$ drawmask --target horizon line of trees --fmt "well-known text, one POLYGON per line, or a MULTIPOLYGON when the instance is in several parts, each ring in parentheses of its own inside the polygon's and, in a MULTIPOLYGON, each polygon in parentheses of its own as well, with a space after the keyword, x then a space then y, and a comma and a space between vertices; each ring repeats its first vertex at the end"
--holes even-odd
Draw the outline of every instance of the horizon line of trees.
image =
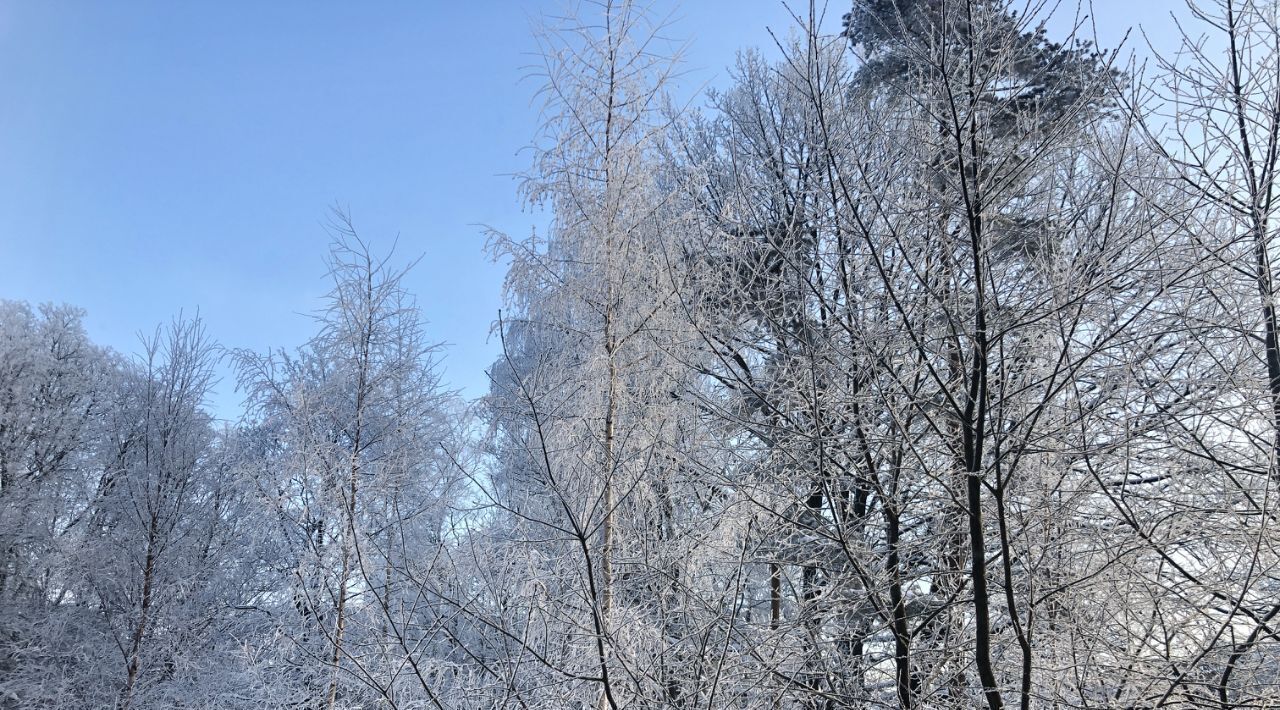
POLYGON ((295 350, 224 352, 196 319, 174 319, 130 359, 89 342, 79 309, 0 301, 0 708, 621 709, 1280 708, 1280 354, 1274 257, 1280 257, 1280 4, 1270 0, 1196 1, 1179 48, 1143 71, 1083 39, 1084 16, 1055 38, 1045 24, 1057 4, 1035 0, 853 0, 838 33, 824 32, 825 6, 799 8, 775 59, 744 51, 728 86, 688 110, 669 99, 679 70, 662 21, 632 0, 589 1, 540 33, 543 124, 520 194, 552 215, 546 234, 490 234, 490 252, 509 264, 488 395, 468 404, 446 388, 403 267, 372 249, 340 212, 332 225, 328 293, 311 339, 295 350), (246 404, 241 421, 218 425, 204 406, 221 357, 231 357, 246 404))

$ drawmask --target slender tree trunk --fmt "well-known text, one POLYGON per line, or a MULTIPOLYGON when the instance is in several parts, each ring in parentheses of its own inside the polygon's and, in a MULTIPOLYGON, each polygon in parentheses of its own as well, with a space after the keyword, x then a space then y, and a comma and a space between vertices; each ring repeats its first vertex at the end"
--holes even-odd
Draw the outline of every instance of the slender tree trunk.
POLYGON ((775 631, 779 629, 781 618, 782 594, 782 574, 781 565, 777 562, 771 562, 769 566, 770 572, 770 629, 775 631))
POLYGON ((362 325, 357 355, 358 372, 355 396, 354 426, 348 470, 347 493, 344 508, 345 521, 336 607, 331 659, 332 675, 326 699, 326 709, 331 710, 335 707, 341 670, 342 647, 347 620, 348 587, 352 569, 357 522, 357 500, 365 409, 371 365, 371 351, 374 322, 374 280, 375 272, 366 255, 364 275, 366 313, 361 314, 367 319, 362 325))
MULTIPOLYGON (((610 621, 614 599, 614 576, 613 565, 615 525, 614 520, 616 502, 614 482, 614 447, 617 387, 618 376, 615 358, 615 345, 613 339, 611 309, 607 305, 604 322, 604 337, 607 360, 606 405, 604 427, 603 478, 603 502, 602 539, 600 567, 601 585, 600 613, 601 633, 607 636, 611 627, 610 621)), ((612 703, 608 693, 602 693, 599 702, 599 710, 606 710, 612 703)), ((608 645, 601 638, 604 656, 600 660, 602 665, 608 665, 607 651, 608 645)))
POLYGON ((332 643, 333 648, 330 658, 332 674, 326 697, 326 709, 331 710, 335 707, 340 676, 342 656, 342 646, 347 619, 347 590, 350 576, 353 551, 352 546, 355 533, 355 505, 358 486, 358 466, 353 455, 349 471, 348 492, 349 497, 345 507, 345 526, 341 557, 341 563, 335 610, 335 624, 332 643))
POLYGON ((140 657, 152 607, 156 558, 156 539, 158 532, 158 519, 154 513, 149 520, 147 550, 144 562, 142 596, 140 602, 138 621, 131 635, 125 682, 118 705, 119 710, 128 710, 131 704, 140 669, 140 657))
POLYGON ((885 501, 885 511, 888 552, 885 564, 891 576, 889 593, 890 597, 894 643, 895 682, 897 696, 900 706, 905 710, 909 710, 914 707, 913 690, 913 679, 910 667, 910 633, 906 607, 901 580, 899 544, 900 528, 899 514, 894 503, 885 501))

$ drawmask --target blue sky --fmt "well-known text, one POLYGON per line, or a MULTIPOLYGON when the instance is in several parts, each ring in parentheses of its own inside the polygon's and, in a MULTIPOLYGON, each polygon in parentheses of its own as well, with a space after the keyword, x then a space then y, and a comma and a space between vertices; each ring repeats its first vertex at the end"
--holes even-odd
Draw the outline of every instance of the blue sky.
MULTIPOLYGON (((530 100, 538 84, 524 78, 532 60, 531 18, 564 8, 563 1, 327 2, 30 0, 0 5, 0 298, 71 303, 85 308, 91 338, 124 352, 136 351, 138 335, 180 312, 199 312, 214 338, 229 348, 295 347, 315 329, 308 318, 326 289, 322 260, 328 240, 323 224, 334 202, 348 207, 362 235, 384 250, 398 234, 402 260, 423 256, 406 283, 417 295, 434 338, 449 343, 445 379, 471 397, 486 390, 484 370, 497 353, 488 328, 501 304, 502 269, 485 256, 482 224, 523 235, 541 218, 521 208, 512 175, 526 168, 538 118, 530 100)), ((766 26, 784 36, 791 21, 779 0, 655 2, 659 14, 672 14, 671 36, 690 40, 684 84, 688 87, 719 83, 738 48, 771 44, 766 26)), ((1183 8, 1179 0, 1097 3, 1103 43, 1119 41, 1123 26, 1147 24, 1154 44, 1172 47, 1169 11, 1183 8)), ((227 374, 212 404, 223 417, 236 414, 239 400, 227 374)), ((837 28, 844 3, 830 10, 829 27, 837 28)))

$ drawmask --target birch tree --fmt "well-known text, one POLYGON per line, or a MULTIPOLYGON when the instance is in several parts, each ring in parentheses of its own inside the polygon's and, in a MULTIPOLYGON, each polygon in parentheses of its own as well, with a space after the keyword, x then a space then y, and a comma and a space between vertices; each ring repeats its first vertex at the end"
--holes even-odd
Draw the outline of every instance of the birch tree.
POLYGON ((291 577, 289 600, 276 600, 272 611, 289 643, 285 650, 291 672, 285 678, 301 697, 319 698, 320 707, 330 708, 366 700, 398 708, 405 683, 416 687, 415 696, 433 697, 432 636, 441 633, 436 620, 427 615, 419 586, 431 583, 414 576, 429 568, 446 536, 450 481, 442 448, 451 435, 445 418, 447 402, 435 372, 434 346, 424 339, 418 307, 400 284, 405 272, 391 267, 387 258, 377 258, 339 212, 328 264, 332 288, 318 317, 319 333, 293 356, 282 351, 266 355, 240 351, 241 381, 268 445, 256 467, 260 496, 272 509, 291 577))

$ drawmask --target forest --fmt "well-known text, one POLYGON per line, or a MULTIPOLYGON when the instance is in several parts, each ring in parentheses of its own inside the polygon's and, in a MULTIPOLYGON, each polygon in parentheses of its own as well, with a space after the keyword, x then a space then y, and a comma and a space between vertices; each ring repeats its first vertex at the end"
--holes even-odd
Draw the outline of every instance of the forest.
POLYGON ((1280 251, 1280 5, 1270 0, 1205 0, 1191 5, 1180 43, 1139 64, 1128 47, 1097 47, 1085 10, 1041 0, 857 0, 834 8, 792 2, 793 28, 755 39, 778 52, 742 51, 727 86, 679 102, 680 61, 665 48, 662 19, 632 0, 599 0, 546 23, 536 70, 543 119, 528 168, 509 195, 549 214, 549 228, 525 235, 490 232, 487 247, 508 268, 487 395, 469 402, 443 382, 437 343, 404 279, 419 243, 389 251, 335 210, 327 255, 328 289, 307 342, 264 352, 222 347, 197 317, 177 315, 127 355, 91 342, 78 306, 0 301, 0 709, 74 708, 418 709, 1257 708, 1280 707, 1280 317, 1276 314, 1280 251), (229 423, 210 412, 208 395, 223 364, 231 364, 244 409, 229 423), (821 13, 844 15, 836 31, 822 30, 821 13))

